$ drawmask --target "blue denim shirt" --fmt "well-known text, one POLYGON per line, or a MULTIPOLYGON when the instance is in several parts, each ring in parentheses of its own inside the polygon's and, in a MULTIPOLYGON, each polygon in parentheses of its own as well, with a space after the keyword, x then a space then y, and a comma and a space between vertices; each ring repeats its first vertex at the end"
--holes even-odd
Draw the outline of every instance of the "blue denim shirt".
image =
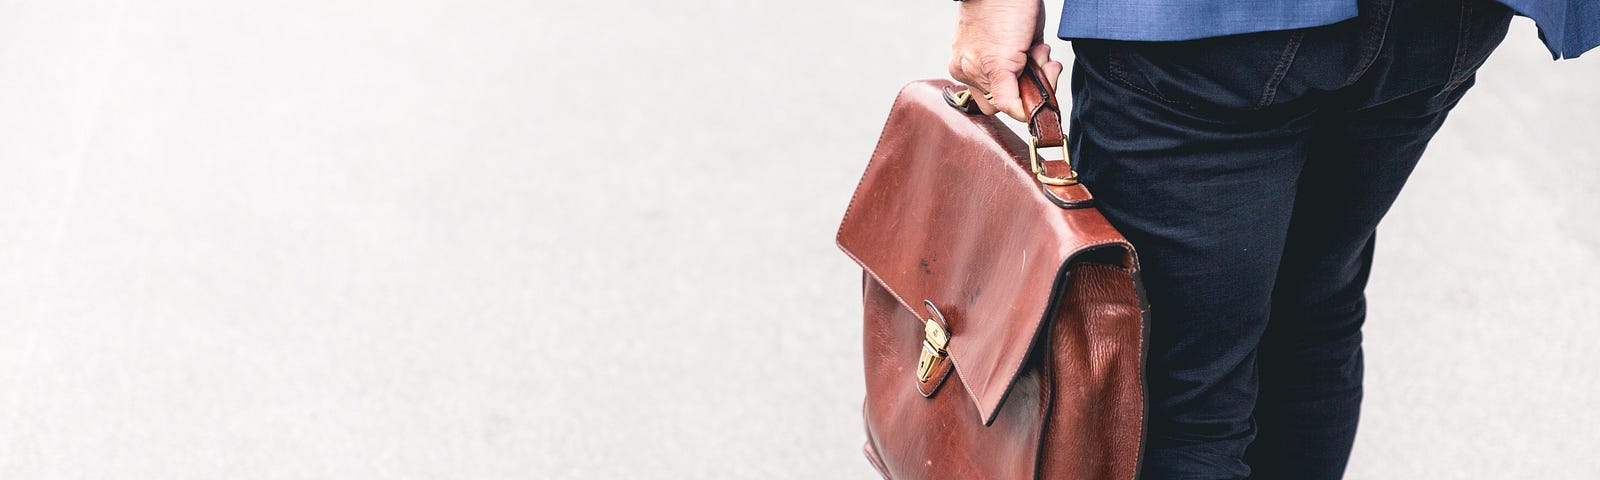
MULTIPOLYGON (((1327 25, 1357 16, 1357 0, 1065 0, 1059 34, 1062 39, 1081 38, 1148 41, 1186 40, 1226 35, 1327 25)), ((1600 44, 1600 0, 1499 0, 1522 15, 1533 19, 1540 29, 1543 40, 1555 58, 1574 58, 1600 44)))

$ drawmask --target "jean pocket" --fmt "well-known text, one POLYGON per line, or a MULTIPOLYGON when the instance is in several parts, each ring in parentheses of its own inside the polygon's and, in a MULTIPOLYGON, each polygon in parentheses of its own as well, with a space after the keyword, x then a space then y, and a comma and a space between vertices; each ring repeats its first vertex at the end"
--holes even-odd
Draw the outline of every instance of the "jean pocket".
POLYGON ((1452 91, 1473 77, 1477 71, 1506 36, 1514 12, 1508 7, 1493 0, 1462 0, 1460 7, 1459 27, 1455 54, 1449 76, 1443 91, 1452 91))
POLYGON ((1292 63, 1307 30, 1298 29, 1243 34, 1186 41, 1160 42, 1107 41, 1105 50, 1109 75, 1125 87, 1167 103, 1191 109, 1257 110, 1273 104, 1279 86, 1292 63))

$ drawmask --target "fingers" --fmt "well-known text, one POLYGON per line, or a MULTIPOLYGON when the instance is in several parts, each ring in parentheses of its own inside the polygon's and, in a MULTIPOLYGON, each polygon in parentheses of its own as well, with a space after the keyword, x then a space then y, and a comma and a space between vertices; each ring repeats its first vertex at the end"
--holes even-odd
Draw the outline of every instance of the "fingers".
POLYGON ((997 110, 1005 113, 1018 121, 1027 122, 1028 116, 1023 106, 1018 86, 1018 76, 1021 70, 1019 64, 1015 70, 999 67, 986 68, 985 75, 989 97, 989 103, 997 110))
POLYGON ((1041 43, 1030 48, 1028 55, 1031 61, 1040 68, 1052 90, 1056 88, 1060 74, 1064 71, 1064 66, 1060 62, 1051 60, 1050 55, 1051 49, 1049 45, 1041 43))
POLYGON ((1018 79, 1023 63, 1029 60, 1018 51, 1016 58, 975 60, 968 56, 959 56, 952 61, 951 75, 958 81, 975 88, 974 97, 980 99, 979 108, 986 114, 1003 112, 1022 121, 1026 119, 1017 84, 1018 79))
MULTIPOLYGON (((1034 46, 1043 42, 1044 13, 1042 0, 987 0, 961 2, 949 69, 952 77, 976 89, 973 98, 979 98, 986 92, 990 97, 979 102, 979 108, 987 113, 1002 111, 1023 122, 1026 118, 1018 88, 1018 75, 1027 63, 1034 46)), ((1048 50, 1044 50, 1040 62, 1041 68, 1048 60, 1048 50)))
POLYGON ((999 111, 991 102, 988 97, 993 95, 979 91, 977 87, 973 87, 971 97, 980 110, 986 115, 993 115, 999 112, 999 111))
POLYGON ((961 83, 971 87, 971 99, 985 115, 995 115, 998 111, 989 99, 992 95, 987 77, 979 73, 980 69, 967 60, 965 56, 954 56, 949 72, 954 79, 961 83))
POLYGON ((1020 96, 1018 77, 1025 62, 1035 63, 1053 91, 1064 68, 1061 63, 1050 59, 1050 46, 1041 43, 1030 47, 1026 53, 1018 52, 1015 58, 994 58, 986 60, 976 60, 967 55, 953 56, 949 69, 951 76, 962 83, 973 87, 973 97, 979 109, 986 114, 1003 112, 1019 121, 1028 122, 1028 116, 1020 96))
POLYGON ((1052 92, 1057 91, 1058 80, 1064 69, 1063 64, 1057 61, 1049 61, 1041 68, 1046 78, 1050 85, 1052 92))
POLYGON ((1031 46, 1026 54, 1035 66, 1043 66, 1051 61, 1050 56, 1051 49, 1048 44, 1038 43, 1031 46))

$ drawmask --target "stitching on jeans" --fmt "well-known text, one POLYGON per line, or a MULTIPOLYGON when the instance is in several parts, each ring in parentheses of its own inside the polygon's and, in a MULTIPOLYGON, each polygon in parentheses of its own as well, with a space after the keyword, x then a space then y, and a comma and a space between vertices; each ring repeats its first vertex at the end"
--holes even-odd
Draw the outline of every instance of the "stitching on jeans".
POLYGON ((1168 104, 1186 107, 1190 106, 1185 102, 1177 101, 1169 99, 1156 92, 1141 87, 1131 82, 1127 78, 1126 70, 1118 58, 1117 52, 1111 51, 1108 46, 1107 57, 1108 65, 1112 71, 1113 76, 1122 84, 1127 87, 1168 104))
POLYGON ((1369 53, 1365 53, 1345 82, 1346 85, 1352 84, 1360 79, 1375 61, 1377 56, 1381 53, 1383 45, 1386 41, 1386 27, 1393 12, 1393 2, 1386 3, 1381 0, 1375 3, 1379 8, 1368 28, 1366 38, 1371 39, 1376 38, 1377 42, 1369 53), (1380 32, 1384 35, 1379 36, 1380 32))
POLYGON ((1466 66, 1467 48, 1470 42, 1471 34, 1471 25, 1469 21, 1472 11, 1471 1, 1461 2, 1461 11, 1458 28, 1458 39, 1455 57, 1446 84, 1441 91, 1449 91, 1454 89, 1464 82, 1467 75, 1462 74, 1466 66))
POLYGON ((1303 29, 1292 33, 1271 76, 1264 87, 1263 93, 1257 105, 1257 109, 1266 107, 1271 104, 1275 97, 1278 87, 1284 78, 1296 55, 1299 46, 1306 33, 1303 29))

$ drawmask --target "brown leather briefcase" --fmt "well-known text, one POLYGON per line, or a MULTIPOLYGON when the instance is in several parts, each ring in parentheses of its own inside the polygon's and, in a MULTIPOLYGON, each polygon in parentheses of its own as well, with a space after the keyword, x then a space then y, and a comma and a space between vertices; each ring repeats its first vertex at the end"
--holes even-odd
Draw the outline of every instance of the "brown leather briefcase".
POLYGON ((886 479, 1133 479, 1140 460, 1146 411, 1143 371, 1148 314, 1133 248, 1096 209, 1066 160, 1044 160, 1038 149, 1064 146, 1060 109, 1043 79, 1030 67, 1020 81, 1034 139, 1022 141, 997 118, 977 113, 968 93, 942 80, 912 82, 900 92, 868 167, 852 199, 838 233, 837 244, 863 268, 866 456, 886 479))

